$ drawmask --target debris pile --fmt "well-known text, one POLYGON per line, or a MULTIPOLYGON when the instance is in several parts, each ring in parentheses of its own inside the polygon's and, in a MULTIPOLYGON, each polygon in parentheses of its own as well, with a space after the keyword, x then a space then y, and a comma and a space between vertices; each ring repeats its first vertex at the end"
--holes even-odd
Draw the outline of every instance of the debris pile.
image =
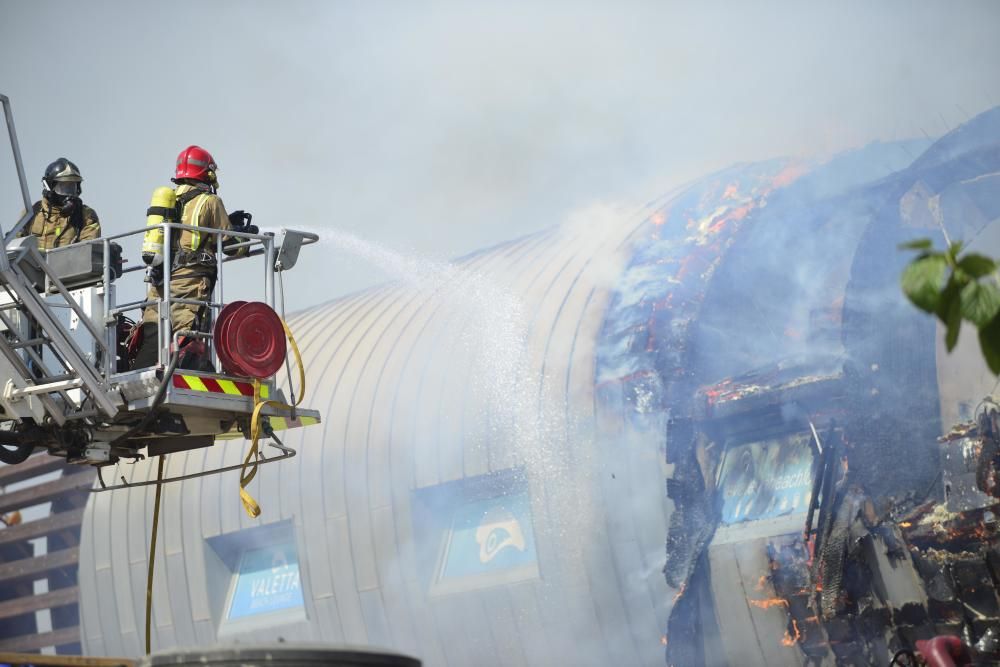
POLYGON ((959 636, 983 663, 1000 658, 1000 523, 996 512, 1000 445, 999 406, 985 401, 976 424, 962 425, 941 439, 941 476, 930 489, 897 498, 870 490, 856 470, 865 466, 865 443, 848 441, 858 430, 844 410, 843 374, 787 365, 727 381, 698 391, 686 466, 679 461, 676 481, 667 488, 675 502, 665 570, 669 584, 684 591, 672 611, 667 633, 667 664, 800 664, 889 665, 895 653, 916 650, 917 642, 943 635, 959 636))

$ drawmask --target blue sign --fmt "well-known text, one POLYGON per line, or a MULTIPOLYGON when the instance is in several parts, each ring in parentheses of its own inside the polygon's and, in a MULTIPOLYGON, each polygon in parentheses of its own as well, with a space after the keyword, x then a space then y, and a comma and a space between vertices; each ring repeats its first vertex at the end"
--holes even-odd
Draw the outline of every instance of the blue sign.
POLYGON ((242 557, 236 583, 229 609, 228 618, 235 619, 265 613, 300 607, 304 605, 296 548, 291 542, 280 545, 245 551, 242 557))
POLYGON ((812 468, 813 458, 808 435, 797 434, 789 437, 752 443, 732 448, 726 454, 719 481, 719 489, 722 495, 722 521, 726 525, 807 512, 813 483, 812 468))
POLYGON ((454 510, 439 575, 440 580, 490 574, 531 566, 536 563, 536 554, 528 493, 521 493, 479 500, 462 505, 454 510))

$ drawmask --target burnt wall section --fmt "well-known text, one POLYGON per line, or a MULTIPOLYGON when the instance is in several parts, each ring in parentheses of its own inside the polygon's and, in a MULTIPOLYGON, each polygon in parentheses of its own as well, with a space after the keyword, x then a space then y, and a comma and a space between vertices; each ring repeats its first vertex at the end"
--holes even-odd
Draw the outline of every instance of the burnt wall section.
POLYGON ((755 164, 739 165, 703 179, 660 204, 631 238, 631 258, 608 308, 597 345, 595 397, 600 439, 629 448, 639 439, 658 444, 671 471, 665 470, 669 516, 665 580, 673 591, 664 604, 668 609, 676 601, 714 528, 714 510, 697 462, 690 422, 693 395, 702 379, 693 361, 699 320, 704 314, 703 301, 736 242, 774 195, 809 171, 809 164, 781 159, 755 164))
MULTIPOLYGON (((869 203, 872 211, 854 256, 845 297, 843 337, 856 385, 853 394, 856 401, 853 409, 868 418, 855 421, 847 436, 855 446, 854 458, 859 465, 859 480, 875 495, 926 494, 939 476, 938 450, 934 439, 952 425, 941 424, 936 355, 938 333, 934 319, 912 307, 899 290, 899 276, 914 254, 898 250, 900 244, 916 238, 931 237, 939 248, 945 244, 945 239, 972 241, 1000 212, 1000 190, 981 187, 985 183, 995 184, 995 176, 1000 170, 1000 109, 982 115, 936 142, 909 167, 860 192, 858 198, 869 203)), ((964 336, 974 336, 973 330, 965 328, 964 336)))
POLYGON ((691 363, 697 325, 702 315, 704 299, 731 246, 760 209, 767 205, 768 196, 808 171, 805 164, 789 160, 776 160, 748 165, 740 165, 709 176, 660 205, 633 237, 632 256, 608 308, 598 344, 596 379, 599 397, 613 406, 617 395, 639 415, 669 410, 675 414, 683 412, 700 380, 691 363))
POLYGON ((930 141, 877 143, 836 156, 770 196, 767 206, 756 211, 753 220, 737 238, 707 292, 694 335, 692 365, 701 386, 791 358, 837 357, 843 354, 840 327, 845 291, 859 243, 882 203, 866 194, 871 183, 908 166, 930 141))

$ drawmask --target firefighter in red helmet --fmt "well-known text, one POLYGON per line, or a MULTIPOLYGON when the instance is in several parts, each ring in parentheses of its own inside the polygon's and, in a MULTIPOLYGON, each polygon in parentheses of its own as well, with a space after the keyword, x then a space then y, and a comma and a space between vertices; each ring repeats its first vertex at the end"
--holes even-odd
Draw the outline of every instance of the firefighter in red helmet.
MULTIPOLYGON (((171 248, 164 249, 165 261, 171 263, 170 298, 205 302, 197 304, 171 302, 170 319, 174 332, 186 330, 198 332, 208 332, 211 324, 211 312, 208 306, 216 280, 217 263, 215 235, 201 233, 202 229, 230 230, 236 227, 241 231, 257 233, 257 227, 244 223, 250 218, 241 210, 228 215, 221 199, 218 195, 217 164, 208 150, 193 144, 180 152, 177 158, 174 177, 178 222, 186 226, 182 232, 171 231, 171 248)), ((144 308, 142 333, 143 339, 133 366, 142 367, 155 364, 158 356, 158 306, 154 304, 144 308)), ((160 271, 151 271, 148 300, 162 300, 162 266, 160 271)), ((227 237, 224 243, 234 240, 227 237)))

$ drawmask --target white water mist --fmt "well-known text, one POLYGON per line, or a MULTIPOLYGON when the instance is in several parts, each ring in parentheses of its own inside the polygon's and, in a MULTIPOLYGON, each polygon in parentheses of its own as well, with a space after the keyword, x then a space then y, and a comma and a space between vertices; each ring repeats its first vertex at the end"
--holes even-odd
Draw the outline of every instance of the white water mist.
POLYGON ((587 467, 586 456, 575 447, 576 465, 571 464, 569 434, 576 430, 540 390, 545 384, 538 370, 530 367, 527 349, 530 326, 523 300, 496 274, 472 267, 400 252, 342 231, 322 230, 321 240, 370 263, 401 283, 421 292, 430 293, 459 312, 463 323, 458 340, 471 361, 469 394, 477 408, 477 424, 487 441, 466 442, 466 446, 486 446, 489 441, 509 443, 519 464, 525 467, 534 489, 544 488, 545 504, 552 524, 542 530, 563 540, 579 533, 589 519, 590 512, 580 501, 582 467, 587 467))

